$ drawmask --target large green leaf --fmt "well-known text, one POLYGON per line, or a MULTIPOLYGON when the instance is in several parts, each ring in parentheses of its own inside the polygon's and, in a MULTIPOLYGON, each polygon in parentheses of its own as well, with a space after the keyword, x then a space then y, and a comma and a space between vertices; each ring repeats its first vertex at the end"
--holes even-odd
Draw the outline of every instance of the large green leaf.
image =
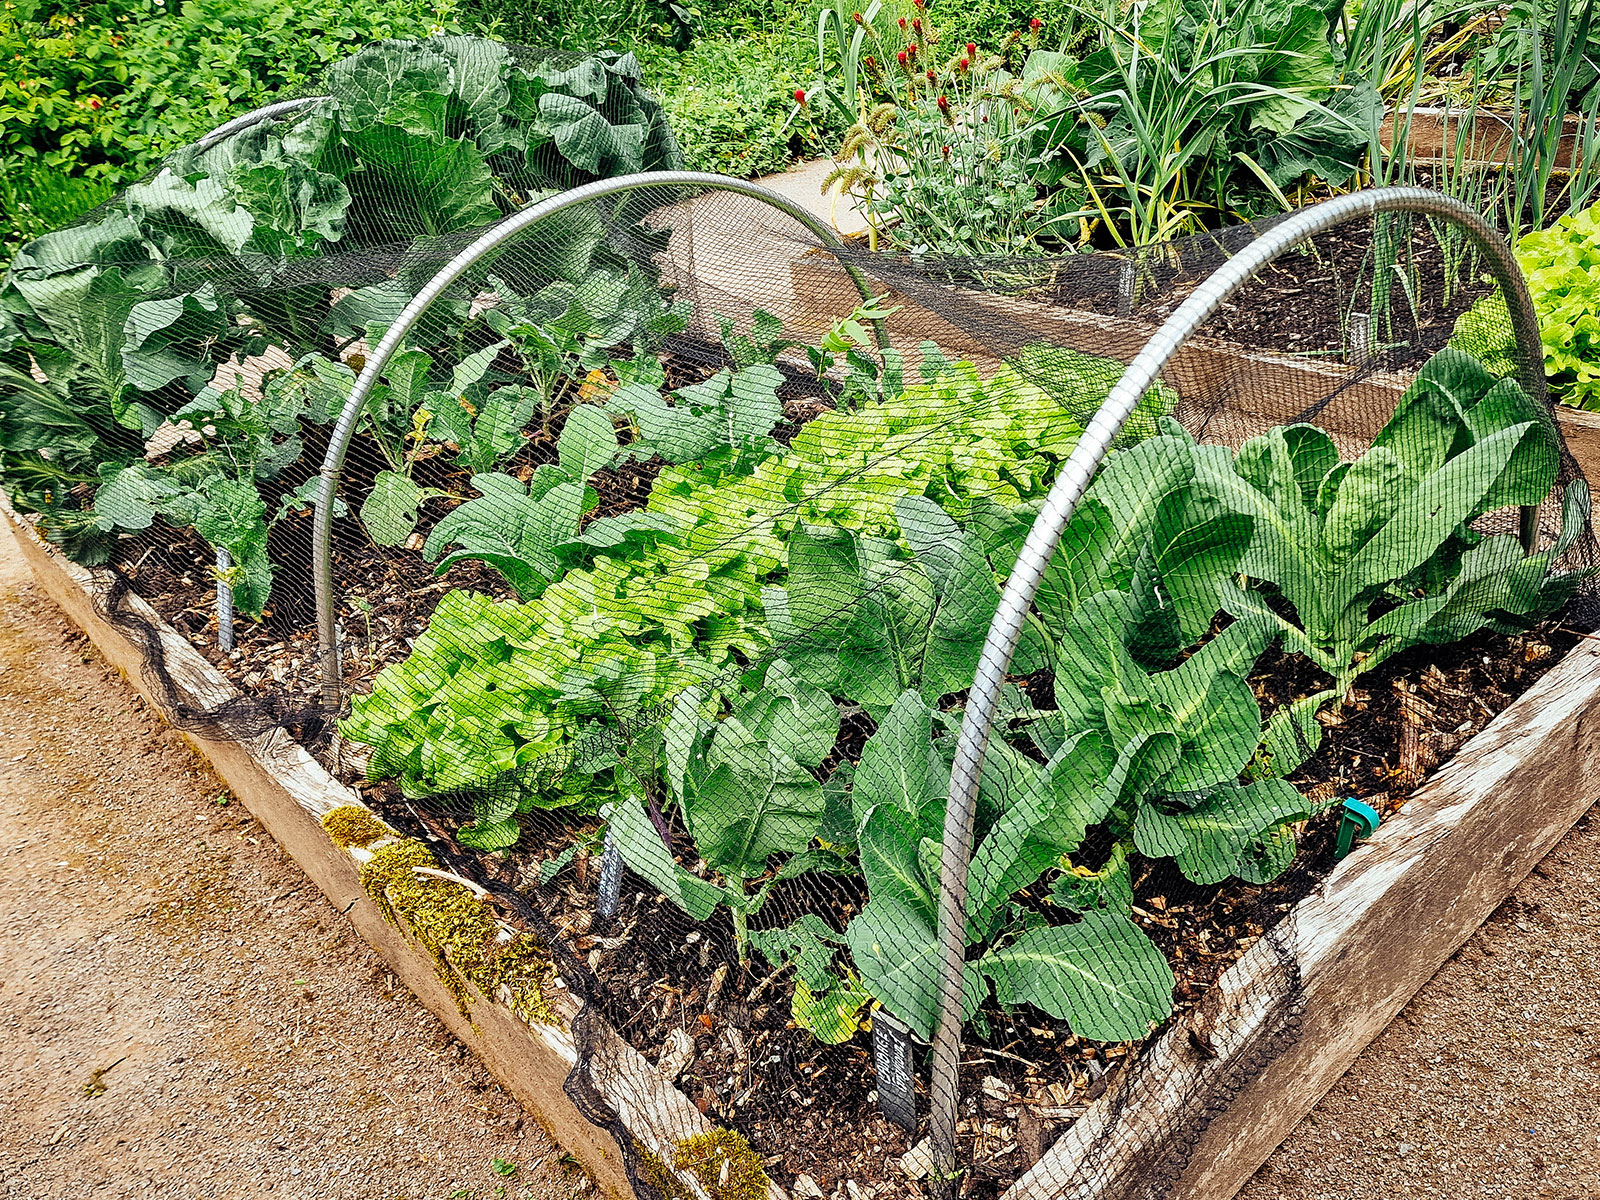
POLYGON ((581 404, 570 410, 558 444, 559 466, 573 480, 582 484, 598 471, 610 466, 617 456, 618 440, 610 417, 606 411, 595 405, 581 404))
POLYGON ((741 746, 727 746, 727 720, 713 746, 720 745, 730 761, 720 762, 686 799, 684 813, 700 853, 713 868, 729 878, 751 879, 764 873, 768 856, 781 853, 794 854, 803 851, 815 835, 825 807, 822 786, 766 743, 750 741, 741 746))
MULTIPOLYGON (((932 1038, 938 1020, 942 958, 935 927, 922 913, 893 899, 873 898, 849 924, 845 936, 853 959, 870 993, 926 1041, 932 1038)), ((963 982, 965 1016, 973 1014, 984 996, 982 981, 975 964, 968 964, 963 982)))
POLYGON ((374 542, 381 546, 399 546, 415 531, 421 504, 429 494, 404 473, 385 470, 377 473, 371 490, 360 511, 361 518, 374 542))
POLYGON ((339 106, 347 128, 356 131, 378 124, 400 125, 422 134, 442 136, 445 131, 446 99, 452 88, 452 62, 435 48, 424 43, 392 40, 369 46, 335 64, 327 73, 324 86, 339 106))
POLYGON ((594 175, 612 176, 640 171, 644 166, 645 127, 641 125, 613 125, 600 113, 576 97, 550 92, 538 97, 537 133, 553 139, 562 157, 579 169, 594 175))
POLYGON ((621 856, 628 867, 675 903, 697 922, 706 920, 716 908, 722 897, 721 889, 686 872, 676 864, 642 806, 636 802, 621 800, 606 812, 610 830, 614 832, 621 856))
POLYGON ((887 805, 903 813, 920 828, 935 828, 933 808, 941 805, 948 782, 932 742, 932 711, 917 691, 908 689, 899 696, 863 749, 854 777, 853 806, 862 821, 878 805, 887 805))
POLYGON ((1279 825, 1311 816, 1309 805, 1294 787, 1280 778, 1256 782, 1243 787, 1220 788, 1198 806, 1187 811, 1169 812, 1153 804, 1140 810, 1135 831, 1135 843, 1141 852, 1152 857, 1173 857, 1186 877, 1199 884, 1214 884, 1245 871, 1248 861, 1257 858, 1256 846, 1279 825))
POLYGON ((386 225, 391 239, 444 234, 486 226, 501 214, 493 199, 494 182, 481 150, 471 140, 444 138, 383 123, 346 131, 345 140, 362 163, 364 170, 346 181, 355 196, 353 207, 361 208, 365 219, 386 225))
POLYGON ((132 306, 126 321, 122 360, 128 381, 144 391, 155 392, 179 380, 192 395, 206 386, 215 370, 211 349, 213 343, 224 341, 235 328, 224 303, 209 282, 193 293, 167 299, 143 301, 132 306))
POLYGON ((1160 950, 1124 916, 1091 909, 1075 924, 1031 929, 1006 946, 989 952, 980 960, 979 969, 993 980, 1001 1004, 1030 1003, 1068 1024, 1079 1037, 1099 1041, 1139 1040, 1170 1014, 1174 976, 1160 950))
POLYGON ((1481 510, 1482 501, 1526 436, 1540 436, 1538 427, 1530 422, 1503 429, 1456 456, 1423 480, 1396 508, 1392 516, 1357 553, 1335 583, 1329 606, 1335 612, 1367 589, 1403 577, 1420 566, 1459 525, 1481 510))
POLYGON ((1089 826, 1105 817, 1114 796, 1102 783, 1109 765, 1104 745, 1095 734, 1079 733, 1028 778, 1015 780, 1010 802, 973 854, 968 883, 967 914, 976 931, 985 931, 1013 892, 1032 884, 1051 863, 1078 849, 1089 826))
POLYGON ((857 834, 859 857, 869 896, 893 901, 919 913, 930 922, 936 920, 938 875, 929 876, 919 858, 921 828, 917 819, 889 805, 879 805, 869 811, 857 834))

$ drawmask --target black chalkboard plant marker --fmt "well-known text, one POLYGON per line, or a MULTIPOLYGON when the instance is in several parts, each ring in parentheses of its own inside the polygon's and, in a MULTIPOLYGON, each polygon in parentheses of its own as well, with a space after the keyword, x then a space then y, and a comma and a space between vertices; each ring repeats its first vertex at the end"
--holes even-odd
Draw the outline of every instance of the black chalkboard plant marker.
POLYGON ((888 1120, 914 1133, 918 1124, 911 1038, 909 1028, 881 1007, 872 1018, 872 1039, 877 1081, 878 1104, 888 1120))

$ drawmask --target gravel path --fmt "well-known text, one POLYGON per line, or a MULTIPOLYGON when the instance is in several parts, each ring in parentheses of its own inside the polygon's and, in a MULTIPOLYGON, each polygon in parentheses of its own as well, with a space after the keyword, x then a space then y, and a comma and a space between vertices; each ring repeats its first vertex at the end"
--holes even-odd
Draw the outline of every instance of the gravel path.
POLYGON ((1592 810, 1419 993, 1240 1193, 1240 1200, 1453 1200, 1470 1197, 1508 1197, 1520 1200, 1590 1200, 1600 1196, 1600 810, 1592 810))
MULTIPOLYGON (((7 532, 0 537, 0 963, 0 1196, 38 1198, 88 1195, 331 1200, 555 1200, 587 1191, 587 1182, 449 1033, 403 990, 339 915, 209 773, 32 586, 7 532), (509 1179, 494 1172, 495 1158, 518 1168, 509 1179)), ((1242 1200, 1411 1200, 1430 1196, 1586 1200, 1600 1197, 1600 814, 1591 813, 1409 1005, 1241 1193, 1242 1200)))
POLYGON ((156 719, 31 582, 8 531, 0 533, 0 988, 0 1197, 114 1196, 302 1200, 553 1200, 586 1190, 587 1179, 564 1168, 558 1149, 463 1047, 403 989, 320 893, 168 727, 156 719))

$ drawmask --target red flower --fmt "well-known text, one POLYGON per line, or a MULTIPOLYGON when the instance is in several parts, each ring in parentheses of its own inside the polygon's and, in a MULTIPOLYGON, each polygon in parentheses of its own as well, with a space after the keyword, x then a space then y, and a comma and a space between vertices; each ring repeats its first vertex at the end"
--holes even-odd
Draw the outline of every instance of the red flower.
POLYGON ((898 21, 899 28, 904 31, 907 27, 907 23, 906 19, 902 17, 898 21))
POLYGON ((806 102, 806 94, 804 89, 796 89, 794 93, 794 99, 796 103, 803 106, 806 102))
POLYGON ((918 43, 913 42, 908 45, 907 50, 908 54, 914 58, 918 51, 918 43))
POLYGON ((948 112, 949 108, 949 102, 946 96, 942 95, 937 98, 937 106, 941 112, 948 112))
POLYGON ((874 57, 870 55, 866 55, 862 60, 865 65, 870 68, 876 65, 874 57))
POLYGON ((93 110, 98 110, 101 106, 101 101, 96 97, 89 97, 88 106, 93 110))
POLYGON ((906 51, 903 50, 897 53, 897 60, 901 66, 905 66, 908 62, 908 55, 906 51))
POLYGON ((922 22, 920 18, 914 18, 912 22, 912 27, 916 32, 920 34, 922 30, 922 22))
POLYGON ((970 42, 966 44, 965 49, 966 53, 969 58, 975 55, 977 49, 975 43, 970 42))
POLYGON ((942 147, 943 158, 948 159, 950 152, 950 147, 946 145, 942 147))
POLYGON ((1043 23, 1041 19, 1035 17, 1030 20, 1029 25, 1030 30, 1036 31, 1040 29, 1043 23))
POLYGON ((959 62, 959 69, 964 72, 970 70, 970 60, 964 56, 959 62))
POLYGON ((930 68, 926 73, 927 80, 931 83, 935 81, 936 77, 935 72, 930 68))
POLYGON ((855 12, 853 15, 853 22, 859 25, 863 23, 863 18, 861 12, 855 12))

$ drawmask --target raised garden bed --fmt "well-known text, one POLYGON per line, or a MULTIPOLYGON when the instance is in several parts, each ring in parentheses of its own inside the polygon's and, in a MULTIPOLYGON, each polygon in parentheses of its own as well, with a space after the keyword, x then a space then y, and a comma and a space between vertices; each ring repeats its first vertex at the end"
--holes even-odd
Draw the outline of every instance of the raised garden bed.
MULTIPOLYGON (((1333 813, 1323 811, 1302 830, 1300 862, 1272 884, 1191 886, 1158 862, 1133 881, 1136 923, 1166 959, 1182 961, 1175 1010, 1152 1039, 1111 1044, 1080 1042, 1065 1021, 990 1006, 964 1065, 962 1143, 975 1200, 1066 1194, 1109 1196, 1145 1189, 1234 1187, 1359 1048, 1587 805, 1596 694, 1590 642, 1552 623, 1519 637, 1482 634, 1440 650, 1398 658, 1365 679, 1353 711, 1324 714, 1343 729, 1289 779, 1314 801, 1361 795, 1391 818, 1369 848, 1332 870, 1333 813), (1296 1084, 1254 1111, 1230 1105, 1280 1068, 1293 1061, 1296 1084), (1328 1020, 1323 997, 1363 1005, 1360 1019, 1328 1020), (1536 764, 1538 786, 1514 792, 1522 762, 1536 764), (1420 791, 1412 792, 1439 759, 1448 765, 1420 791)), ((749 1134, 768 1159, 744 1164, 808 1197, 914 1194, 920 1155, 874 1108, 872 1060, 861 1037, 827 1049, 788 1023, 790 984, 777 972, 745 976, 732 966, 728 915, 691 925, 651 890, 631 888, 613 925, 593 918, 596 824, 565 816, 526 821, 537 858, 484 862, 491 884, 533 890, 552 861, 574 862, 578 886, 556 875, 522 929, 431 864, 465 861, 430 835, 449 836, 453 823, 428 824, 387 784, 345 789, 277 728, 195 718, 236 700, 217 665, 267 694, 312 682, 309 631, 288 607, 229 660, 191 645, 207 637, 207 552, 193 536, 179 535, 137 581, 180 628, 174 630, 142 599, 124 597, 144 640, 90 602, 109 577, 69 567, 31 541, 28 554, 54 594, 159 705, 166 705, 251 805, 342 906, 354 897, 362 930, 386 952, 413 959, 408 979, 614 1192, 628 1190, 626 1160, 650 1174, 721 1121, 749 1134), (584 1058, 591 1103, 568 1073, 584 1058), (608 1001, 582 1010, 573 982, 608 1001)), ((1185 421, 1226 445, 1311 411, 1345 451, 1368 444, 1408 382, 1401 374, 1442 345, 1473 294, 1412 308, 1417 334, 1389 371, 1287 354, 1253 354, 1238 346, 1294 319, 1307 283, 1359 284, 1363 247, 1353 242, 1257 281, 1277 309, 1223 311, 1209 337, 1186 343, 1167 372, 1185 421)), ((890 321, 901 345, 925 336, 985 367, 1038 341, 1127 361, 1190 284, 1157 279, 1136 320, 1117 316, 1118 295, 1030 290, 1027 299, 963 292, 951 311, 987 333, 980 341, 909 295, 890 321)), ((413 547, 372 554, 356 538, 341 557, 347 599, 367 592, 368 647, 345 656, 347 685, 404 654, 446 585, 509 593, 472 565, 437 584, 413 547)), ((796 250, 796 261, 772 264, 775 297, 788 273, 791 321, 802 329, 854 306, 853 287, 834 265, 796 250)), ((838 924, 866 899, 858 880, 827 880, 783 898, 786 919, 803 910, 838 924)), ((1277 708, 1322 688, 1270 654, 1247 682, 1277 708)), ((1320 354, 1339 346, 1338 306, 1322 308, 1282 348, 1320 354)), ((638 490, 604 473, 596 481, 604 514, 629 509, 638 490)), ((853 729, 848 718, 830 764, 858 759, 872 723, 853 729)), ((779 440, 818 411, 813 398, 788 396, 779 440)), ((524 452, 551 458, 550 429, 524 452)), ((682 828, 673 852, 693 862, 682 828)))
MULTIPOLYGON (((475 1054, 562 1146, 578 1158, 602 1191, 620 1198, 632 1197, 622 1152, 611 1135, 582 1115, 562 1089, 577 1056, 571 1028, 580 1008, 529 935, 519 932, 507 943, 515 953, 486 967, 477 953, 458 954, 427 920, 446 905, 453 921, 496 922, 494 914, 457 883, 411 874, 426 886, 418 890, 395 865, 430 859, 429 851, 394 834, 280 728, 241 741, 186 719, 174 723, 237 796, 410 989, 475 1054)), ((155 709, 171 721, 173 703, 211 711, 237 699, 240 693, 140 597, 124 593, 120 602, 145 631, 159 639, 166 679, 154 680, 143 648, 101 610, 115 580, 109 572, 75 565, 39 539, 28 522, 1 501, 5 518, 41 587, 155 709)), ((602 1029, 612 1070, 602 1099, 614 1105, 638 1147, 668 1156, 679 1142, 712 1132, 712 1126, 682 1094, 662 1083, 648 1064, 602 1029)))
MULTIPOLYGON (((1587 809, 1600 785, 1600 646, 1582 638, 1558 665, 1472 739, 1366 843, 1219 978, 1206 1003, 1177 1021, 1099 1096, 1007 1197, 1109 1196, 1175 1161, 1192 1164, 1175 1195, 1230 1196, 1413 993, 1587 809), (1284 1039, 1286 1013, 1279 1000, 1286 956, 1295 963, 1303 996, 1292 1037, 1284 1039), (1214 1115, 1196 1135, 1194 1113, 1214 1115)), ((338 840, 322 824, 331 812, 363 810, 357 796, 334 780, 279 730, 245 743, 190 731, 189 738, 234 791, 428 1007, 438 1014, 609 1192, 629 1195, 618 1146, 575 1109, 560 1088, 576 1057, 569 1026, 577 1006, 553 980, 541 988, 547 1019, 530 1019, 527 996, 484 997, 461 973, 441 979, 437 950, 400 920, 393 925, 364 887, 358 858, 391 844, 334 822, 338 840)), ((29 525, 5 510, 39 583, 158 709, 169 699, 147 682, 142 654, 95 606, 110 577, 67 562, 35 538, 29 525)), ((627 1079, 613 1080, 623 1123, 643 1145, 666 1148, 709 1127, 697 1107, 634 1052, 618 1044, 613 1061, 631 1064, 627 1079)), ((215 707, 237 694, 207 662, 136 597, 132 609, 160 631, 169 672, 185 703, 215 707)))
MULTIPOLYGON (((1398 1008, 1586 808, 1593 795, 1600 696, 1591 641, 1585 641, 1474 738, 1361 849, 1257 942, 1222 974, 1203 1005, 1177 1018, 1139 1058, 1074 1098, 1077 1120, 1047 1151, 1032 1134, 1039 1159, 1006 1196, 1105 1195, 1185 1164, 1179 1195, 1230 1195, 1398 1008), (1295 1003, 1286 1005, 1287 962, 1293 962, 1295 1003)), ((355 899, 351 918, 423 1000, 453 1027, 607 1189, 627 1194, 619 1148, 567 1101, 560 1087, 577 1054, 569 1029, 577 1006, 553 980, 544 979, 534 998, 512 991, 486 999, 455 963, 441 976, 438 948, 387 920, 363 888, 357 857, 393 843, 376 840, 341 848, 319 824, 332 811, 360 803, 278 730, 248 741, 191 733, 198 748, 341 908, 355 899)), ((624 1065, 608 1096, 632 1139, 657 1156, 709 1126, 695 1101, 669 1085, 639 1053, 617 1039, 608 1061, 624 1065)), ((171 698, 144 681, 141 651, 98 612, 91 597, 109 584, 106 576, 67 564, 16 522, 28 557, 47 590, 156 704, 171 698)), ((1296 389, 1325 394, 1330 374, 1295 360, 1251 357, 1245 372, 1238 349, 1200 344, 1182 367, 1193 384, 1278 374, 1291 382, 1264 389, 1265 399, 1231 392, 1234 405, 1270 404, 1269 421, 1296 389)), ((236 694, 214 669, 140 600, 129 600, 160 633, 168 671, 185 704, 212 708, 236 694)), ((1141 331, 1115 320, 1008 301, 1007 306, 1063 342, 1100 353, 1142 345, 1141 331)), ((1565 647, 1560 638, 1494 647, 1496 659, 1551 659, 1565 647)), ((891 1163, 906 1143, 885 1138, 878 1156, 886 1188, 904 1188, 891 1163)), ((1361 384, 1392 404, 1400 382, 1374 377, 1361 384)), ((798 1170, 780 1160, 772 1174, 798 1170)))

